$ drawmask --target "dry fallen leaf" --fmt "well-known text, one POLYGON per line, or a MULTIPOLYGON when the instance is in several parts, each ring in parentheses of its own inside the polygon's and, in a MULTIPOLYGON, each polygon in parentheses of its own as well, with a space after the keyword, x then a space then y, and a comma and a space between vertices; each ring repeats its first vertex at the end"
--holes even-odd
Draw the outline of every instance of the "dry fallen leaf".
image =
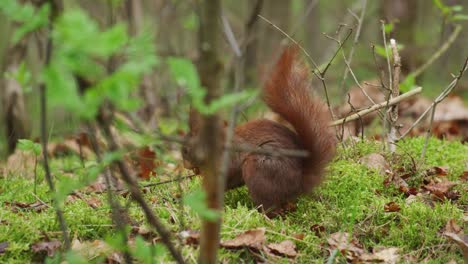
POLYGON ((57 250, 61 247, 61 242, 57 240, 53 240, 51 241, 43 242, 39 242, 32 245, 31 248, 33 252, 38 253, 42 252, 46 252, 48 256, 53 256, 57 250))
POLYGON ((443 180, 443 181, 435 183, 431 181, 430 183, 422 187, 431 193, 433 197, 437 200, 445 200, 445 198, 449 199, 454 200, 458 199, 459 195, 458 193, 454 191, 450 191, 453 187, 457 185, 457 183, 451 182, 447 180, 443 180))
POLYGON ((179 235, 182 239, 186 245, 199 245, 200 235, 199 231, 189 230, 186 231, 183 231, 179 233, 179 235))
POLYGON ((464 171, 462 174, 461 176, 460 174, 460 180, 464 182, 468 181, 468 171, 464 171))
POLYGON ((156 163, 155 160, 156 156, 155 152, 148 147, 144 147, 138 150, 137 159, 137 164, 139 173, 138 174, 139 177, 144 179, 148 179, 153 175, 154 177, 154 171, 156 167, 156 163))
POLYGON ((3 168, 3 174, 1 170, 0 173, 5 176, 11 175, 20 176, 24 178, 33 178, 34 174, 34 166, 36 159, 35 155, 31 152, 21 151, 23 150, 16 149, 14 153, 9 156, 3 168))
POLYGON ((364 263, 376 263, 393 264, 398 263, 400 257, 397 253, 399 249, 394 247, 389 248, 374 249, 372 253, 366 253, 360 256, 360 260, 364 263))
POLYGON ((7 241, 3 241, 5 242, 0 242, 0 254, 3 254, 6 250, 8 248, 9 244, 7 241))
POLYGON ((443 235, 449 238, 449 239, 457 244, 461 250, 465 259, 468 259, 468 235, 464 233, 462 228, 458 225, 454 219, 450 219, 447 223, 443 231, 443 235))
MULTIPOLYGON (((72 249, 73 250, 80 255, 88 259, 93 259, 100 256, 110 256, 113 251, 113 249, 107 244, 103 241, 99 240, 89 241, 84 241, 82 242, 76 239, 72 242, 71 250, 72 249)), ((117 263, 121 263, 123 262, 119 262, 117 263)))
POLYGON ((290 240, 286 240, 279 243, 271 243, 267 245, 267 247, 271 252, 272 253, 279 256, 285 256, 289 258, 295 258, 297 255, 296 248, 295 244, 291 241, 290 240))
POLYGON ((359 162, 364 165, 370 169, 373 169, 378 171, 381 175, 385 175, 386 170, 387 170, 391 169, 388 163, 382 155, 377 153, 372 153, 370 154, 365 156, 359 159, 359 162))
POLYGON ((49 208, 49 205, 46 204, 40 201, 37 201, 33 203, 15 202, 4 202, 5 206, 10 207, 11 210, 16 213, 20 211, 19 209, 22 209, 37 212, 41 212, 49 208))
POLYGON ((317 237, 321 237, 322 235, 325 231, 325 227, 321 225, 315 224, 311 226, 310 229, 317 237))
POLYGON ((443 232, 445 232, 457 234, 461 234, 463 230, 458 224, 457 224, 455 219, 450 219, 446 224, 443 230, 443 232))
POLYGON ((351 238, 349 234, 344 232, 338 232, 331 234, 327 241, 329 243, 331 250, 336 249, 340 251, 342 255, 346 256, 347 259, 352 261, 358 259, 358 257, 364 253, 363 247, 356 240, 352 239, 351 238))
POLYGON ((293 234, 292 237, 294 237, 294 238, 299 240, 303 240, 305 236, 305 234, 301 233, 297 233, 299 234, 293 234))
POLYGON ((261 246, 265 240, 265 228, 257 228, 259 229, 254 229, 243 232, 245 233, 240 234, 233 239, 232 240, 222 241, 221 244, 222 247, 230 249, 236 249, 244 247, 248 247, 258 249, 262 248, 261 247, 261 246))
POLYGON ((400 211, 400 206, 396 203, 392 201, 384 205, 384 211, 387 212, 396 212, 400 211))

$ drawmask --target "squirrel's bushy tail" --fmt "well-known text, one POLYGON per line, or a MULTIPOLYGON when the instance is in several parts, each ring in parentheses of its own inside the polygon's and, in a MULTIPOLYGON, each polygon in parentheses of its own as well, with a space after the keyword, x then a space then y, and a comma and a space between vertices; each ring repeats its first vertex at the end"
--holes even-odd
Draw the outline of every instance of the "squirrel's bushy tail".
POLYGON ((302 146, 309 152, 309 156, 305 159, 303 178, 304 191, 308 192, 311 188, 319 183, 325 167, 334 157, 336 146, 336 139, 332 129, 329 128, 330 114, 324 103, 317 99, 312 97, 310 84, 311 78, 310 70, 306 64, 298 57, 298 46, 292 46, 285 49, 272 70, 271 74, 264 87, 264 100, 270 108, 293 126, 300 139, 302 146))

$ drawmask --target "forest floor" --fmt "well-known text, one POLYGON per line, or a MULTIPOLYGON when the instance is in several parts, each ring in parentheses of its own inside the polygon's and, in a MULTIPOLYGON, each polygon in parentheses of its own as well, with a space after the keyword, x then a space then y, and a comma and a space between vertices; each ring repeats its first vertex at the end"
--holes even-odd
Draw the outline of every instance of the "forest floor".
MULTIPOLYGON (((430 139, 424 161, 420 157, 424 142, 424 138, 412 138, 400 142, 397 154, 391 155, 381 151, 382 147, 378 142, 356 142, 354 146, 340 149, 338 156, 330 166, 324 183, 309 196, 300 198, 295 209, 282 217, 269 219, 255 209, 245 187, 227 193, 221 235, 224 242, 219 255, 223 263, 251 263, 257 261, 280 263, 342 263, 353 261, 391 263, 463 263, 462 250, 467 251, 466 243, 453 241, 463 236, 463 229, 468 231, 468 196, 467 169, 468 146, 455 141, 450 142, 430 139)), ((0 175, 0 263, 13 263, 42 262, 47 254, 53 255, 60 246, 61 231, 56 219, 48 187, 44 181, 42 169, 38 167, 38 183, 35 195, 32 173, 34 167, 32 163, 20 173, 0 175)), ((63 209, 73 242, 71 247, 88 262, 99 262, 106 258, 119 259, 115 254, 112 258, 112 238, 115 234, 105 193, 91 186, 67 196, 63 209)), ((198 236, 196 231, 200 229, 200 217, 188 206, 182 206, 179 198, 200 186, 200 178, 193 178, 180 183, 174 182, 144 188, 146 199, 156 213, 179 239, 173 241, 179 246, 189 263, 195 262, 198 254, 198 236)), ((134 237, 139 236, 158 245, 153 252, 163 263, 171 259, 159 242, 157 234, 151 232, 145 224, 144 216, 138 206, 131 202, 128 194, 122 191, 117 199, 126 206, 134 224, 128 234, 131 246, 142 242, 134 237)), ((87 168, 81 169, 78 157, 52 158, 52 169, 58 180, 68 177, 79 177, 87 168)), ((174 156, 174 165, 164 167, 163 173, 158 174, 175 176, 181 162, 174 156)), ((163 181, 168 177, 159 176, 140 182, 141 185, 163 181)))

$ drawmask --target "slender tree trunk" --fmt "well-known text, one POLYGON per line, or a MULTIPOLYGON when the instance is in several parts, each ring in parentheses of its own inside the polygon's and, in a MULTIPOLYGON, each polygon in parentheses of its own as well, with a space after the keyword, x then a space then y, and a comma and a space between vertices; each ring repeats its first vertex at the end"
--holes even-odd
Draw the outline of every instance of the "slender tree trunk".
MULTIPOLYGON (((138 111, 139 116, 146 122, 148 123, 150 128, 154 128, 156 123, 155 116, 155 109, 157 105, 156 100, 156 95, 155 86, 153 81, 149 75, 145 75, 139 88, 139 94, 144 103, 143 107, 138 111)), ((131 35, 137 35, 142 33, 144 25, 144 13, 143 0, 126 0, 125 6, 131 35)))
MULTIPOLYGON (((6 77, 3 73, 0 79, 0 91, 2 94, 2 108, 7 146, 7 153, 10 154, 14 152, 18 139, 29 137, 28 115, 26 109, 24 99, 23 90, 20 84, 11 77, 6 77)), ((17 72, 21 64, 26 57, 28 40, 26 38, 9 48, 7 53, 5 55, 6 63, 3 68, 7 72, 12 73, 17 72)))
MULTIPOLYGON (((259 49, 259 61, 260 65, 271 63, 272 58, 272 54, 279 53, 281 42, 285 37, 284 35, 277 30, 273 28, 268 24, 264 22, 261 22, 260 36, 260 40, 258 45, 259 49)), ((290 23, 291 2, 282 0, 269 0, 264 3, 263 12, 264 16, 269 20, 275 25, 287 33, 291 33, 289 25, 290 23)))
MULTIPOLYGON (((198 66, 198 70, 201 78, 201 85, 207 89, 206 103, 208 103, 221 95, 221 79, 223 70, 223 66, 220 60, 219 53, 221 42, 221 29, 220 25, 221 9, 221 0, 204 0, 200 9, 200 41, 199 45, 200 55, 198 66)), ((223 206, 221 203, 224 192, 224 187, 220 178, 220 158, 222 155, 222 145, 223 141, 221 133, 221 120, 217 114, 202 117, 201 131, 198 140, 195 153, 199 154, 197 159, 201 161, 203 174, 203 185, 207 195, 207 203, 208 207, 221 212, 223 206)), ((215 221, 211 221, 204 219, 202 225, 201 242, 199 260, 200 263, 216 263, 217 259, 217 252, 219 245, 219 237, 221 218, 215 221)))
POLYGON ((383 16, 387 23, 393 22, 395 23, 395 27, 391 35, 391 37, 396 39, 398 43, 402 44, 406 47, 401 53, 402 59, 402 73, 405 75, 417 68, 419 59, 417 49, 419 48, 415 44, 415 33, 417 22, 418 1, 412 0, 384 0, 384 1, 381 7, 383 16))

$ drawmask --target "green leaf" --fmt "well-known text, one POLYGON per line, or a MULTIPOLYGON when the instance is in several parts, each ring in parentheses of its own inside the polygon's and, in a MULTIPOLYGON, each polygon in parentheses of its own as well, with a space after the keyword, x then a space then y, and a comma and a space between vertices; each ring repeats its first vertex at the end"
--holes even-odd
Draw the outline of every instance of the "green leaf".
POLYGON ((9 72, 5 72, 5 77, 9 79, 12 79, 19 83, 22 88, 24 93, 27 93, 32 91, 31 83, 32 79, 32 76, 30 72, 27 68, 25 62, 23 61, 18 67, 15 71, 9 72))
POLYGON ((212 209, 208 208, 208 207, 206 203, 206 193, 200 189, 197 189, 183 198, 183 203, 188 206, 196 213, 202 218, 208 220, 212 221, 216 221, 220 216, 218 212, 212 209))
POLYGON ((199 25, 199 19, 196 13, 195 12, 191 12, 191 13, 183 18, 182 23, 183 28, 187 29, 188 30, 194 30, 198 29, 199 25))
POLYGON ((457 12, 461 12, 463 10, 463 6, 459 5, 455 5, 451 6, 452 11, 457 12))
POLYGON ((21 40, 25 35, 38 29, 48 24, 50 9, 48 4, 43 4, 40 8, 37 14, 33 14, 27 19, 24 22, 18 29, 16 29, 13 35, 12 40, 14 44, 21 40))
POLYGON ((451 9, 447 6, 440 0, 433 0, 433 2, 436 6, 442 13, 444 15, 448 15, 451 11, 451 9))
POLYGON ((203 98, 206 92, 201 88, 200 82, 197 71, 193 63, 189 59, 171 57, 167 59, 167 63, 169 64, 169 68, 173 77, 178 83, 179 85, 187 87, 187 91, 190 93, 192 97, 199 97, 203 98))
POLYGON ((384 29, 385 33, 389 34, 390 33, 393 31, 394 27, 394 23, 392 22, 393 23, 389 23, 384 25, 384 29))
POLYGON ((19 24, 18 28, 14 32, 12 38, 13 44, 17 43, 20 40, 27 34, 38 29, 43 26, 47 25, 49 18, 50 8, 48 3, 42 5, 36 13, 36 8, 32 5, 28 3, 24 4, 20 4, 15 0, 2 0, 2 2, 0 5, 0 11, 5 14, 7 18, 15 22, 18 22, 19 24))
POLYGON ((177 131, 178 127, 179 129, 178 123, 175 119, 165 118, 161 118, 158 123, 159 124, 159 128, 162 134, 168 135, 173 134, 177 131))
POLYGON ((405 92, 407 92, 411 90, 416 86, 415 83, 415 78, 414 74, 409 74, 400 84, 400 91, 405 92))
MULTIPOLYGON (((387 52, 390 57, 391 57, 392 52, 391 49, 389 42, 387 45, 387 51, 384 46, 379 45, 375 45, 375 50, 376 54, 384 58, 387 58, 387 52)), ((403 48, 404 50, 404 45, 400 44, 397 44, 397 48, 400 52, 403 48)))
POLYGON ((236 93, 227 94, 220 97, 214 100, 209 104, 208 108, 204 111, 202 111, 202 113, 207 114, 212 114, 216 112, 221 109, 232 106, 237 103, 245 100, 249 98, 254 97, 257 93, 257 91, 251 90, 244 90, 244 91, 236 93))
POLYGON ((132 252, 135 257, 143 263, 148 264, 154 263, 158 263, 155 258, 159 258, 163 256, 164 256, 165 252, 164 248, 160 243, 154 244, 155 245, 145 242, 145 241, 142 237, 138 235, 135 239, 135 246, 132 252))
POLYGON ((19 139, 18 142, 18 148, 21 150, 34 153, 36 156, 41 154, 41 149, 42 149, 40 144, 27 139, 19 139))
POLYGON ((468 20, 468 15, 462 14, 456 14, 458 15, 454 15, 452 18, 452 20, 457 21, 464 21, 468 20))
MULTIPOLYGON (((84 257, 72 251, 68 251, 65 255, 66 262, 70 264, 85 264, 90 263, 84 257)), ((60 263, 60 257, 58 262, 60 263)), ((59 255, 58 253, 57 255, 59 255)))

